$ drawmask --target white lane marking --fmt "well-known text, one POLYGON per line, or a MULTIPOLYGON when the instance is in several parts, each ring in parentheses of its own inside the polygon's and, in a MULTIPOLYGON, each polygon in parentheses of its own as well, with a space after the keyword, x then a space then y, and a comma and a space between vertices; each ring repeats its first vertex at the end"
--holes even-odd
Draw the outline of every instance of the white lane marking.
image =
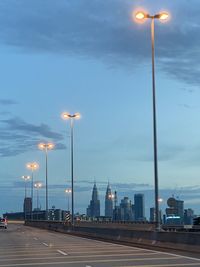
MULTIPOLYGON (((174 258, 170 257, 163 257, 159 258, 159 257, 135 258, 121 258, 117 259, 116 256, 117 255, 108 255, 110 256, 104 255, 104 260, 98 259, 94 259, 98 257, 95 255, 91 256, 76 256, 76 259, 80 259, 82 258, 83 263, 94 262, 114 262, 129 261, 142 262, 143 263, 147 261, 149 265, 149 261, 171 260, 174 260, 174 258), (115 256, 115 260, 114 258, 109 259, 111 257, 112 257, 115 256), (108 259, 106 259, 107 257, 108 259), (86 260, 83 260, 84 259, 86 260)), ((29 261, 33 260, 37 261, 47 259, 47 260, 56 259, 60 259, 60 256, 49 256, 45 257, 36 257, 22 258, 22 257, 18 259, 14 258, 12 259, 8 259, 11 264, 12 260, 16 265, 18 261, 29 260, 29 261)), ((66 258, 66 262, 67 264, 67 260, 74 259, 74 256, 69 256, 66 258)), ((77 263, 81 262, 81 260, 76 260, 73 262, 77 263)), ((0 259, 0 262, 3 261, 8 260, 6 259, 0 259)), ((176 260, 182 259, 180 258, 176 258, 176 260)), ((98 255, 100 259, 102 257, 98 255)), ((1 263, 0 264, 0 266, 2 266, 1 263)), ((118 256, 121 257, 121 255, 118 256)), ((131 256, 130 254, 129 256, 131 256)))
MULTIPOLYGON (((60 262, 62 261, 56 262, 58 261, 46 262, 28 263, 10 264, 5 264, 1 265, 0 263, 0 267, 9 267, 20 266, 18 267, 25 266, 37 266, 48 265, 48 266, 52 265, 56 266, 58 265, 69 264, 73 265, 79 263, 83 264, 83 263, 87 264, 88 262, 95 263, 104 263, 124 262, 124 260, 125 259, 101 259, 99 260, 85 260, 65 261, 60 262)), ((146 264, 148 265, 140 265, 140 267, 154 267, 158 266, 162 267, 166 267, 175 266, 173 267, 180 266, 199 266, 199 263, 189 263, 183 264, 185 263, 172 264, 168 263, 167 265, 149 265, 149 263, 146 264)), ((136 259, 126 259, 125 261, 128 262, 134 261, 136 259)), ((157 259, 155 260, 160 260, 161 259, 157 259)), ((153 258, 150 260, 154 260, 153 258)), ((170 259, 172 258, 168 258, 166 259, 170 259)), ((131 267, 135 267, 137 266, 133 266, 131 267)), ((144 259, 141 259, 139 260, 143 260, 144 259)), ((147 259, 144 260, 149 260, 147 259)), ((122 266, 124 267, 124 265, 122 266)))
MULTIPOLYGON (((199 258, 189 257, 183 255, 172 253, 163 252, 151 249, 140 248, 136 247, 132 247, 132 249, 136 250, 147 251, 156 251, 160 253, 162 253, 168 255, 176 256, 181 257, 192 260, 199 261, 200 261, 200 259, 199 258)), ((92 241, 100 245, 101 244, 103 244, 108 247, 108 246, 128 248, 128 247, 130 248, 129 246, 122 244, 118 244, 110 242, 111 243, 107 242, 98 240, 92 241)), ((74 236, 70 238, 73 240, 77 240, 81 239, 85 241, 91 240, 90 239, 86 237, 82 237, 74 236)))
POLYGON ((68 255, 68 254, 61 250, 58 250, 56 251, 65 256, 68 255))
POLYGON ((46 243, 42 243, 42 244, 47 247, 50 246, 46 243))
POLYGON ((39 239, 35 237, 32 239, 37 240, 39 239))
MULTIPOLYGON (((160 254, 163 254, 171 256, 180 257, 191 260, 200 261, 200 258, 198 258, 190 257, 178 254, 165 252, 160 251, 151 249, 147 249, 143 248, 132 247, 135 251, 135 249, 137 250, 138 249, 139 251, 143 251, 156 252, 160 254)), ((130 248, 130 247, 126 245, 114 244, 112 245, 115 245, 119 247, 130 248)), ((106 242, 102 241, 98 241, 98 242, 107 244, 106 242)), ((111 244, 113 243, 108 243, 111 244)), ((84 239, 83 237, 82 239, 84 239)))
POLYGON ((191 260, 200 261, 200 258, 189 257, 187 256, 175 254, 174 253, 160 252, 161 253, 166 255, 180 257, 191 260))
MULTIPOLYGON (((34 253, 28 253, 24 254, 15 254, 7 255, 7 253, 4 257, 0 256, 0 261, 5 260, 12 260, 14 258, 15 260, 20 259, 23 257, 28 259, 34 257, 35 257, 36 254, 34 253)), ((38 257, 49 256, 49 252, 45 253, 37 252, 37 255, 38 257)), ((54 255, 55 255, 55 258, 58 254, 58 252, 56 251, 51 251, 51 256, 54 255)))
MULTIPOLYGON (((193 266, 199 266, 199 264, 197 263, 181 263, 177 264, 179 263, 171 264, 170 263, 166 264, 152 265, 147 264, 149 265, 138 265, 141 267, 173 267, 182 266, 180 267, 185 266, 190 266, 188 267, 193 266)), ((137 267, 134 265, 130 266, 119 266, 122 267, 137 267)))
MULTIPOLYGON (((159 252, 152 252, 154 251, 150 252, 144 252, 136 251, 138 252, 133 251, 133 252, 130 250, 124 251, 126 250, 122 251, 108 250, 100 250, 88 251, 90 250, 84 251, 80 251, 82 250, 75 251, 71 250, 68 248, 67 247, 68 253, 70 250, 70 255, 81 254, 86 254, 93 255, 91 254, 102 255, 99 253, 103 253, 104 254, 106 252, 111 253, 115 253, 114 255, 118 256, 117 255, 119 254, 127 256, 125 255, 131 255, 135 256, 140 255, 152 255, 159 254, 159 252)), ((67 249, 65 248, 63 247, 63 249, 67 249)), ((105 254, 108 255, 110 254, 105 254)))

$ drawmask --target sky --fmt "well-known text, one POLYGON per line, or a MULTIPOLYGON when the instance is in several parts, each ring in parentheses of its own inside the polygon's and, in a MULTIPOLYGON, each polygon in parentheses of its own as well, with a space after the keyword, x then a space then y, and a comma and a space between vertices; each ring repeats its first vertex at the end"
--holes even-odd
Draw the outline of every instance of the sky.
MULTIPOLYGON (((200 74, 200 22, 199 18, 200 6, 199 0, 106 0, 0 0, 0 144, 0 214, 6 211, 21 211, 24 195, 24 183, 21 176, 31 174, 26 168, 26 163, 36 161, 41 166, 34 174, 34 181, 41 181, 44 185, 40 192, 41 207, 45 208, 45 154, 37 148, 38 143, 52 141, 56 148, 48 153, 49 204, 61 208, 66 208, 67 201, 64 189, 70 187, 70 122, 61 120, 61 112, 66 111, 71 113, 80 112, 82 118, 74 123, 75 210, 84 213, 90 200, 94 181, 96 181, 101 201, 101 211, 103 215, 105 193, 108 180, 113 191, 117 190, 119 200, 126 195, 133 201, 135 193, 145 193, 146 217, 150 207, 154 206, 154 187, 152 117, 151 58, 150 21, 138 25, 133 19, 134 10, 141 8, 152 14, 165 10, 171 14, 169 21, 165 23, 155 22, 156 82, 158 153, 159 195, 163 198, 162 209, 165 210, 167 198, 173 195, 185 201, 185 208, 193 208, 196 214, 200 214, 200 103, 200 74)), ((30 182, 28 191, 30 195, 30 182)))

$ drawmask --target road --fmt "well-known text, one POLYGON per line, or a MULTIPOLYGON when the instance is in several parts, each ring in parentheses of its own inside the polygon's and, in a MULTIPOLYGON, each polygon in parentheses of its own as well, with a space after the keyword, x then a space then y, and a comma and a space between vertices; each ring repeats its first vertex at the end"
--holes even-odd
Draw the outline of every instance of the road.
POLYGON ((87 239, 60 233, 52 232, 35 228, 27 227, 17 224, 10 224, 7 230, 0 229, 0 267, 7 266, 13 267, 18 266, 39 266, 43 267, 48 266, 57 267, 55 266, 64 267, 70 266, 73 267, 133 267, 137 266, 144 267, 148 267, 157 266, 157 267, 200 266, 200 259, 173 254, 138 248, 87 239))

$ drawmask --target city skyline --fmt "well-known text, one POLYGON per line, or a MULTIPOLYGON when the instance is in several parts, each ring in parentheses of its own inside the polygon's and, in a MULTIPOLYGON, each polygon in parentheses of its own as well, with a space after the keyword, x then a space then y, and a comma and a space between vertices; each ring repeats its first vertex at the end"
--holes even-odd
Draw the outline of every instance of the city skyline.
MULTIPOLYGON (((154 207, 154 200, 153 202, 154 194, 154 189, 142 184, 139 187, 132 183, 133 188, 135 187, 135 189, 130 189, 130 184, 113 184, 113 187, 109 182, 103 181, 99 183, 99 184, 95 182, 96 185, 100 208, 100 215, 103 216, 105 215, 105 200, 106 192, 108 188, 108 184, 112 192, 117 191, 117 205, 119 206, 122 200, 127 197, 133 204, 135 203, 134 199, 136 195, 144 195, 144 206, 145 208, 144 213, 147 220, 150 216, 150 208, 154 207)), ((187 189, 185 192, 183 188, 177 188, 170 191, 170 189, 165 190, 161 189, 160 192, 161 192, 162 200, 160 203, 160 208, 163 213, 165 213, 165 209, 168 208, 167 200, 171 197, 175 198, 175 199, 184 201, 184 209, 194 209, 194 215, 199 215, 198 210, 199 206, 193 204, 190 200, 191 197, 187 189)), ((75 185, 75 213, 86 214, 86 210, 93 194, 94 184, 94 180, 92 183, 88 180, 83 183, 80 187, 75 185)), ((56 208, 66 210, 68 205, 68 201, 66 201, 66 194, 64 185, 49 185, 50 197, 50 204, 49 208, 56 207, 56 208)), ((12 209, 4 209, 3 212, 18 212, 23 210, 24 192, 24 186, 20 186, 18 185, 15 189, 18 197, 21 199, 20 203, 15 203, 15 205, 12 204, 12 209)), ((45 209, 45 187, 40 188, 40 197, 39 204, 41 209, 45 209)), ((27 184, 27 197, 31 197, 31 185, 30 181, 28 186, 27 184)), ((37 204, 36 191, 33 203, 33 209, 37 208, 37 204)), ((113 195, 113 210, 114 208, 114 193, 113 195)), ((197 196, 198 193, 198 189, 195 191, 197 196)))
MULTIPOLYGON (((83 200, 86 207, 90 194, 89 186, 94 180, 98 183, 109 181, 121 196, 128 192, 129 197, 135 191, 142 193, 148 192, 148 200, 154 194, 153 167, 152 114, 150 24, 138 25, 134 23, 132 16, 134 10, 140 6, 152 13, 167 9, 172 16, 169 22, 162 25, 156 21, 156 70, 158 129, 158 165, 160 198, 180 191, 187 205, 200 215, 200 166, 200 153, 199 100, 200 96, 199 85, 199 17, 200 3, 196 0, 187 1, 179 0, 174 3, 142 0, 130 1, 111 0, 105 4, 98 0, 93 2, 85 0, 80 3, 50 0, 41 1, 9 0, 0 3, 0 34, 1 78, 0 85, 2 89, 0 100, 0 183, 0 213, 22 207, 24 190, 22 175, 30 175, 25 166, 29 162, 37 161, 41 167, 34 174, 34 179, 45 184, 45 163, 44 156, 36 146, 41 142, 52 141, 55 145, 55 149, 49 152, 49 201, 58 207, 66 203, 64 191, 70 184, 70 124, 63 122, 60 116, 63 111, 80 112, 82 117, 74 126, 74 140, 75 202, 77 211, 84 209, 80 204, 83 200)), ((44 204, 44 189, 42 189, 40 197, 44 204)))

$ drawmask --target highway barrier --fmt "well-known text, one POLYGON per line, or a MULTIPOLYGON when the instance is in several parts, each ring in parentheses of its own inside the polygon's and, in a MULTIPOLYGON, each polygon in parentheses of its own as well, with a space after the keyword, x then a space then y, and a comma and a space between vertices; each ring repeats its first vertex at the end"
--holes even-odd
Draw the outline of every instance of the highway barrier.
POLYGON ((73 227, 68 224, 64 224, 63 222, 47 221, 29 221, 24 224, 28 226, 32 226, 54 231, 82 236, 86 237, 99 239, 109 241, 122 242, 127 244, 142 246, 147 247, 150 249, 155 248, 172 249, 185 251, 192 252, 200 252, 200 232, 172 232, 162 231, 160 232, 152 230, 150 226, 144 225, 138 229, 137 226, 133 226, 125 227, 125 225, 116 225, 114 226, 108 223, 104 224, 94 224, 83 222, 76 223, 73 227))

